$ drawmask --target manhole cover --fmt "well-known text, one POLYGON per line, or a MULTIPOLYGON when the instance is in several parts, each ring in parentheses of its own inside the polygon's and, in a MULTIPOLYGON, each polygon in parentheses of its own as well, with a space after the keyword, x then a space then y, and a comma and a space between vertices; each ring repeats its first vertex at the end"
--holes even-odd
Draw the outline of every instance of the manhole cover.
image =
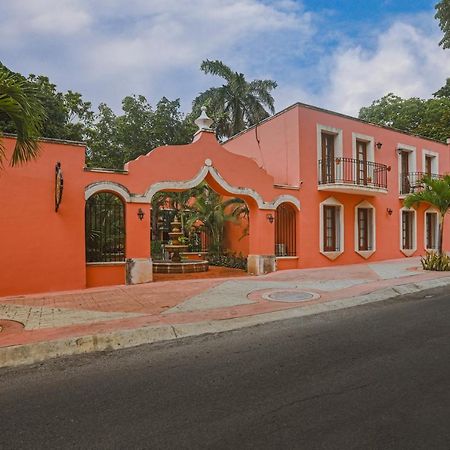
POLYGON ((11 332, 19 332, 24 330, 24 325, 21 323, 16 321, 3 319, 0 319, 0 332, 2 336, 11 332))
POLYGON ((266 300, 282 302, 299 302, 306 301, 319 298, 318 294, 303 291, 289 290, 281 290, 279 291, 273 291, 269 293, 264 294, 263 296, 266 300))

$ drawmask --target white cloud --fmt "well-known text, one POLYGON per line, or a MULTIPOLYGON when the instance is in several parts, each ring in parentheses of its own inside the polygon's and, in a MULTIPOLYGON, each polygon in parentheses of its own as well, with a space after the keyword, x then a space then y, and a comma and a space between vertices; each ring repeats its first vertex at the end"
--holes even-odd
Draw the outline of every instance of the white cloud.
POLYGON ((440 36, 431 11, 428 18, 409 16, 369 37, 371 45, 359 38, 335 32, 323 11, 307 12, 299 1, 289 0, 160 0, 56 0, 15 0, 3 3, 0 28, 0 51, 3 63, 24 74, 33 73, 47 75, 62 90, 72 89, 80 92, 95 104, 104 101, 117 110, 123 97, 133 93, 146 95, 153 104, 163 96, 182 99, 184 109, 188 110, 192 99, 201 91, 222 81, 200 73, 199 66, 203 59, 220 59, 249 78, 270 78, 278 81, 279 87, 275 92, 278 110, 297 101, 301 101, 356 115, 359 109, 390 91, 402 96, 428 96, 442 85, 450 74, 450 51, 444 51, 437 46, 440 36))
POLYGON ((367 50, 360 44, 337 50, 336 55, 330 58, 328 66, 330 70, 328 84, 324 86, 319 99, 320 103, 344 113, 357 114, 360 108, 369 104, 374 100, 390 92, 403 97, 430 97, 432 93, 445 83, 446 77, 450 76, 450 52, 442 50, 438 45, 439 35, 434 24, 425 20, 420 23, 415 23, 400 21, 394 23, 384 32, 380 34, 374 50, 367 50))

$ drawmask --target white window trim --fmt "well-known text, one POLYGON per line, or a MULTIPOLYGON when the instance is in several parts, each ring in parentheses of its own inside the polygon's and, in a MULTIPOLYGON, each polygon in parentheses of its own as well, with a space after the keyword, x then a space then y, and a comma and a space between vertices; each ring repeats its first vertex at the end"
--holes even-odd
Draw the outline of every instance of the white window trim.
POLYGON ((330 260, 334 260, 344 252, 344 205, 333 197, 330 197, 320 203, 319 207, 320 219, 320 227, 319 231, 320 235, 320 252, 330 260), (340 207, 339 222, 339 235, 340 251, 324 251, 324 242, 323 238, 324 232, 324 221, 323 206, 336 206, 340 207))
POLYGON ((399 240, 400 251, 406 256, 412 256, 417 250, 417 211, 413 208, 402 207, 400 210, 399 219, 399 234, 400 242, 399 240), (403 237, 402 234, 402 211, 412 211, 414 216, 413 223, 413 228, 414 228, 412 237, 413 241, 413 249, 403 249, 402 246, 403 237))
POLYGON ((320 124, 317 124, 317 160, 320 160, 322 157, 322 131, 327 133, 336 135, 335 144, 335 158, 343 156, 343 130, 338 128, 333 127, 320 124))
POLYGON ((401 194, 401 156, 399 152, 401 150, 409 153, 408 158, 409 156, 409 173, 417 172, 417 157, 416 159, 417 150, 415 146, 399 143, 397 145, 397 155, 398 177, 398 191, 401 197, 405 197, 405 194, 401 194))
POLYGON ((436 251, 437 251, 438 244, 439 238, 439 212, 435 209, 431 207, 424 211, 424 220, 423 224, 424 232, 424 248, 427 252, 436 251), (427 213, 432 213, 436 215, 436 227, 435 232, 436 244, 436 248, 428 248, 427 245, 427 232, 426 221, 427 213))
POLYGON ((365 200, 361 202, 355 206, 354 215, 354 246, 355 252, 365 259, 367 259, 375 253, 376 249, 376 208, 372 204, 365 200), (359 230, 358 223, 358 208, 366 208, 372 210, 372 228, 371 232, 372 242, 372 250, 359 250, 359 243, 358 234, 359 230))
POLYGON ((352 133, 352 154, 353 159, 357 159, 356 140, 367 142, 368 144, 367 151, 368 149, 367 159, 368 161, 373 162, 375 161, 375 138, 372 136, 370 136, 358 133, 352 133))
POLYGON ((432 173, 435 174, 439 174, 439 153, 430 150, 424 149, 422 151, 422 170, 424 173, 426 169, 425 158, 427 156, 431 156, 433 157, 432 164, 432 173))

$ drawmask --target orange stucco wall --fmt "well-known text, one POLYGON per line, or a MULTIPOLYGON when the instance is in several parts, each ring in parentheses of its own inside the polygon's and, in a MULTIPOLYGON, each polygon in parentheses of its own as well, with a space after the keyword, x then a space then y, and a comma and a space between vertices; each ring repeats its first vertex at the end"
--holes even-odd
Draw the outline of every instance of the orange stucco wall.
MULTIPOLYGON (((267 202, 273 201, 279 195, 273 185, 273 179, 251 159, 228 152, 217 142, 213 134, 205 132, 197 135, 192 144, 184 146, 168 146, 157 149, 128 163, 124 172, 85 169, 85 147, 81 144, 44 140, 40 142, 41 152, 37 160, 13 169, 6 165, 0 174, 0 205, 2 212, 0 224, 1 247, 0 272, 0 296, 62 290, 77 289, 93 286, 123 283, 125 279, 125 266, 86 266, 85 255, 85 193, 87 188, 102 183, 101 191, 117 192, 125 202, 126 244, 125 248, 126 258, 150 258, 150 200, 144 196, 149 188, 156 183, 167 181, 182 182, 193 179, 207 166, 206 161, 232 186, 245 186, 257 192, 261 199, 267 202), (55 164, 60 161, 64 177, 63 199, 58 212, 54 211, 55 164), (141 207, 144 212, 143 220, 139 220, 137 213, 141 207)), ((258 206, 252 197, 242 196, 248 204, 255 223, 259 223, 260 232, 254 235, 252 251, 269 255, 273 247, 273 239, 261 239, 270 227, 258 210, 258 206)), ((233 195, 208 175, 205 180, 222 195, 233 195)), ((14 137, 4 137, 7 161, 15 144, 14 137)))
POLYGON ((93 287, 113 285, 118 285, 125 284, 125 263, 123 264, 110 264, 112 265, 102 264, 100 265, 90 264, 86 266, 86 287, 93 287))
MULTIPOLYGON (((42 142, 40 159, 12 169, 5 163, 4 169, 0 171, 0 207, 1 211, 0 228, 0 295, 20 294, 56 290, 76 289, 85 287, 84 210, 84 186, 80 176, 84 162, 84 146, 42 142), (56 213, 54 209, 54 190, 55 164, 60 161, 64 171, 65 185, 61 209, 56 213)), ((16 140, 11 138, 4 138, 7 157, 11 153, 16 140)))
MULTIPOLYGON (((298 104, 221 145, 210 132, 199 132, 190 145, 160 147, 128 163, 123 172, 85 169, 84 145, 43 140, 41 144, 41 155, 37 160, 16 168, 6 166, 0 173, 0 253, 0 296, 82 288, 89 286, 123 283, 125 279, 125 266, 86 266, 84 221, 85 195, 95 189, 118 192, 125 202, 126 242, 126 258, 150 258, 150 190, 183 190, 184 182, 203 176, 213 189, 225 196, 237 196, 233 189, 246 188, 239 197, 247 202, 250 212, 250 235, 240 240, 242 227, 227 223, 225 247, 242 254, 269 255, 274 253, 274 224, 267 220, 268 209, 259 209, 258 202, 272 202, 283 194, 300 200, 301 208, 296 214, 297 244, 297 259, 279 259, 278 268, 315 267, 365 262, 354 248, 355 206, 365 199, 376 208, 376 251, 368 261, 375 261, 403 257, 400 247, 400 208, 397 146, 401 144, 416 147, 416 171, 422 171, 422 154, 425 149, 439 154, 439 173, 450 172, 450 149, 447 145, 369 124, 337 114, 298 104), (388 194, 373 195, 318 191, 318 138, 317 124, 340 129, 343 137, 343 156, 353 157, 352 133, 364 134, 383 144, 380 150, 374 149, 375 161, 392 167, 388 175, 388 194), (319 222, 320 202, 332 196, 344 205, 344 252, 333 262, 319 252, 320 229, 319 222), (59 212, 54 212, 54 171, 57 160, 61 162, 64 178, 64 193, 59 212), (144 211, 143 221, 137 218, 139 207, 144 211), (389 215, 386 209, 393 209, 393 214, 389 215)), ((417 212, 417 255, 424 254, 424 205, 417 212)), ((446 221, 444 248, 450 251, 450 220, 446 221)), ((15 142, 14 138, 5 136, 6 156, 10 156, 15 142)))
MULTIPOLYGON (((286 179, 283 175, 286 171, 286 160, 275 156, 286 154, 288 148, 298 145, 297 152, 300 158, 288 167, 291 187, 285 186, 285 192, 300 198, 301 210, 297 216, 297 242, 298 268, 315 267, 364 262, 364 258, 355 252, 354 210, 356 205, 366 200, 376 208, 376 220, 377 250, 368 261, 375 261, 405 257, 400 250, 400 209, 404 203, 399 197, 399 179, 397 146, 401 144, 416 147, 416 171, 423 171, 422 154, 424 150, 432 151, 439 155, 439 173, 450 173, 450 146, 441 143, 370 124, 341 115, 299 104, 257 126, 259 142, 255 140, 255 130, 251 129, 224 143, 225 148, 237 153, 241 152, 254 157, 267 172, 273 176, 277 183, 283 184, 286 179), (317 124, 340 129, 343 137, 343 156, 353 158, 352 134, 356 133, 375 138, 375 142, 381 142, 383 148, 374 150, 375 161, 392 167, 388 175, 388 193, 375 196, 360 194, 318 191, 318 153, 317 124), (333 197, 344 205, 344 252, 333 262, 320 253, 320 203, 329 197, 333 197), (387 208, 394 210, 392 216, 387 213, 387 208), (294 173, 301 183, 299 190, 294 173), (272 153, 272 158, 265 157, 266 152, 272 153)), ((417 250, 414 255, 424 255, 424 216, 425 206, 420 206, 417 211, 417 250)), ((444 248, 450 251, 450 220, 447 220, 444 238, 444 248)), ((281 262, 278 268, 283 268, 285 262, 281 262)))

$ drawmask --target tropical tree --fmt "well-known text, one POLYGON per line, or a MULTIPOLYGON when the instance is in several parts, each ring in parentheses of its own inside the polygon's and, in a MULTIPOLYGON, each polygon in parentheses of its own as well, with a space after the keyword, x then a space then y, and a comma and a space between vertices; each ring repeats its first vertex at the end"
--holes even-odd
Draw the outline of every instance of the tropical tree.
POLYGON ((418 135, 438 140, 443 141, 450 135, 450 97, 445 96, 449 88, 446 85, 434 94, 434 98, 428 99, 423 99, 415 97, 405 99, 390 93, 379 99, 372 102, 370 106, 361 108, 359 114, 359 118, 381 125, 392 127, 418 135))
POLYGON ((217 134, 219 138, 227 138, 259 122, 275 112, 274 100, 270 92, 277 87, 277 82, 270 80, 255 80, 248 82, 245 78, 244 74, 236 72, 219 60, 212 61, 206 60, 201 63, 201 70, 206 74, 211 74, 223 78, 226 83, 219 87, 213 87, 200 94, 193 102, 194 112, 198 112, 201 106, 206 105, 209 113, 214 120, 217 134))
MULTIPOLYGON (((10 71, 5 66, 0 66, 0 117, 3 121, 8 120, 12 122, 14 126, 13 130, 17 135, 15 147, 10 162, 12 166, 29 161, 37 157, 39 149, 38 139, 40 136, 45 113, 36 95, 36 90, 23 77, 10 71)), ((5 148, 0 141, 0 165, 2 165, 5 158, 5 148)))
POLYGON ((191 213, 186 223, 186 228, 190 229, 197 223, 201 223, 199 229, 204 231, 210 236, 211 240, 210 251, 213 253, 221 253, 223 240, 225 223, 229 221, 235 222, 236 218, 231 214, 227 212, 229 204, 224 202, 222 196, 217 193, 208 186, 203 184, 203 191, 202 195, 197 196, 194 203, 191 207, 191 213))
POLYGON ((450 0, 442 0, 435 5, 436 11, 435 18, 439 21, 439 25, 441 29, 444 34, 443 37, 439 43, 444 49, 450 48, 450 0))
POLYGON ((444 255, 443 248, 443 238, 445 217, 450 209, 450 175, 446 175, 441 179, 434 179, 429 176, 425 176, 422 180, 423 188, 416 192, 409 194, 404 201, 405 206, 409 208, 422 203, 429 204, 438 210, 439 214, 439 225, 438 248, 438 255, 444 255))

